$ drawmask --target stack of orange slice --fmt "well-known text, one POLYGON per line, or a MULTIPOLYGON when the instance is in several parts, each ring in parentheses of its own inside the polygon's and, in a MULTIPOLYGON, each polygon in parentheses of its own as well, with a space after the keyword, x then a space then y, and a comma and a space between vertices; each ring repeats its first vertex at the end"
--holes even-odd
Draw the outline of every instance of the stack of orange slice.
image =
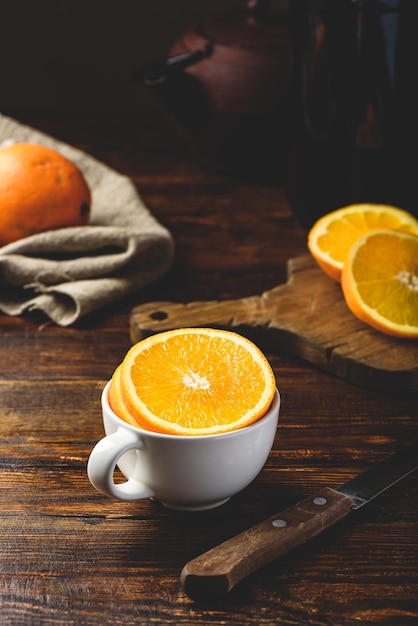
POLYGON ((275 395, 276 385, 274 373, 267 359, 255 344, 238 333, 210 328, 184 328, 167 331, 148 337, 134 345, 114 372, 109 389, 109 402, 112 409, 120 418, 133 425, 156 432, 181 435, 208 435, 224 433, 246 426, 256 421, 268 411, 275 395))
POLYGON ((359 204, 345 207, 324 216, 315 223, 308 235, 308 248, 320 267, 333 279, 341 282, 344 297, 350 310, 360 319, 384 333, 403 338, 418 338, 418 220, 408 212, 389 205, 359 204))

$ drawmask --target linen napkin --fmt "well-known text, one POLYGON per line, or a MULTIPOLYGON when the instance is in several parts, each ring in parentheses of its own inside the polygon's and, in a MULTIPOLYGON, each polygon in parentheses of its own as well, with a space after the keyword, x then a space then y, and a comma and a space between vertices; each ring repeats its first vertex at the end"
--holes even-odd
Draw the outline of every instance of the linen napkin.
POLYGON ((82 151, 0 114, 0 146, 23 141, 43 144, 56 150, 76 164, 83 173, 92 193, 90 221, 87 226, 63 228, 34 235, 0 247, 0 311, 10 315, 19 315, 36 310, 43 311, 55 324, 69 326, 84 316, 162 277, 171 265, 174 254, 174 244, 170 233, 154 217, 145 205, 132 181, 82 151))

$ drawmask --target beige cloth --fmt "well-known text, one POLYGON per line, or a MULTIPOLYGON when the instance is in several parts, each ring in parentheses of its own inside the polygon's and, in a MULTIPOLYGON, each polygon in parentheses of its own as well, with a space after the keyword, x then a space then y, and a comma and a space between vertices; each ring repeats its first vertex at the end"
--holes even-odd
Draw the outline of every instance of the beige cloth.
POLYGON ((0 146, 23 141, 38 143, 52 147, 71 160, 82 170, 92 192, 91 222, 86 226, 59 229, 30 236, 0 248, 0 310, 9 315, 18 315, 35 310, 43 311, 52 321, 62 326, 71 325, 82 317, 158 279, 167 271, 173 260, 174 247, 171 235, 151 214, 141 199, 132 181, 79 150, 0 114, 0 146))

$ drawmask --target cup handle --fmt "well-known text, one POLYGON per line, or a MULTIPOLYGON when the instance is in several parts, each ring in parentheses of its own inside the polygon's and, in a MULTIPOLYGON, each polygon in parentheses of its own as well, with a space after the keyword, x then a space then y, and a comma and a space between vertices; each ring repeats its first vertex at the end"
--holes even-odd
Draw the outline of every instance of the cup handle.
POLYGON ((122 500, 131 500, 144 499, 155 496, 154 491, 143 483, 130 477, 125 483, 115 483, 113 476, 118 461, 123 454, 129 450, 134 449, 142 450, 144 446, 142 438, 137 434, 120 429, 113 433, 102 438, 93 449, 90 455, 87 467, 88 478, 92 484, 98 491, 111 498, 122 500))

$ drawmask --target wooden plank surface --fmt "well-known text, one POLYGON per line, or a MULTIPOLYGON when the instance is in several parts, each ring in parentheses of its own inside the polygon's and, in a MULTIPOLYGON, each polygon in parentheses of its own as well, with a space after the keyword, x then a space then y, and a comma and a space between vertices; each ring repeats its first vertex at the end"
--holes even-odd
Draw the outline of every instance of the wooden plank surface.
POLYGON ((176 260, 168 275, 157 284, 65 330, 38 318, 0 318, 0 626, 60 626, 64 625, 127 626, 142 624, 214 625, 355 626, 411 626, 418 623, 418 478, 413 475, 338 526, 253 575, 222 600, 209 604, 193 602, 182 590, 179 577, 184 564, 197 555, 302 498, 318 487, 338 485, 398 449, 418 434, 417 394, 414 390, 365 388, 329 374, 300 358, 284 352, 267 352, 283 397, 275 445, 264 469, 251 485, 219 509, 194 514, 169 511, 153 501, 120 503, 106 498, 94 490, 86 476, 86 463, 91 449, 103 433, 99 401, 102 388, 130 345, 130 312, 135 306, 152 302, 186 302, 245 298, 286 282, 286 261, 305 252, 306 233, 293 217, 281 189, 227 179, 201 170, 168 124, 163 120, 84 116, 61 118, 32 117, 22 120, 82 148, 134 179, 147 205, 172 232, 176 242, 176 260))

